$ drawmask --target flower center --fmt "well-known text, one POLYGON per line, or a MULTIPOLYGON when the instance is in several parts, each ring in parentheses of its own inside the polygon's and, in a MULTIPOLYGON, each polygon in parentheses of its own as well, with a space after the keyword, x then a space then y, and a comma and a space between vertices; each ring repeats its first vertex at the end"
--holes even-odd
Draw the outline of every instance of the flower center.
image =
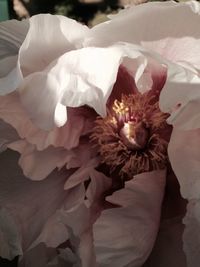
POLYGON ((149 93, 142 94, 138 93, 137 94, 126 96, 123 95, 121 101, 115 100, 111 108, 108 108, 106 118, 99 117, 95 120, 96 125, 91 136, 91 140, 97 148, 103 163, 109 167, 111 173, 117 171, 122 179, 131 179, 135 175, 140 173, 165 168, 167 161, 167 137, 165 136, 166 128, 171 127, 166 124, 166 119, 168 115, 161 112, 158 105, 157 96, 153 96, 149 93))

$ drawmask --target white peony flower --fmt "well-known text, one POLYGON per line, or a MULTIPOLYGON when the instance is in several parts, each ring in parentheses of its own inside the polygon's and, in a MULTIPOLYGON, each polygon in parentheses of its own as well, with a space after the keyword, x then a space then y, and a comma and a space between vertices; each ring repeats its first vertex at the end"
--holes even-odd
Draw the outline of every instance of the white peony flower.
MULTIPOLYGON (((48 15, 38 15, 22 22, 10 21, 0 24, 0 80, 0 151, 5 151, 0 154, 0 217, 5 218, 0 225, 0 242, 4 245, 0 251, 2 257, 11 259, 15 256, 24 254, 19 264, 26 264, 26 258, 41 253, 40 244, 45 243, 48 248, 57 248, 62 250, 43 263, 47 266, 54 266, 64 260, 73 266, 94 267, 138 267, 143 265, 153 249, 160 224, 161 209, 166 183, 168 201, 164 201, 167 205, 167 218, 176 221, 175 217, 184 215, 184 203, 179 195, 179 188, 172 190, 177 178, 180 184, 182 196, 189 201, 188 208, 184 222, 186 226, 183 237, 188 266, 193 267, 200 260, 198 231, 199 225, 199 190, 198 167, 199 117, 198 106, 200 77, 199 76, 200 60, 198 56, 200 45, 198 26, 200 5, 196 2, 192 1, 185 3, 166 2, 162 3, 149 3, 131 7, 110 18, 110 20, 91 29, 65 17, 48 15), (171 201, 172 194, 178 208, 171 201), (171 207, 175 208, 172 214, 168 212, 171 207), (24 172, 17 166, 17 161, 24 172)), ((163 245, 161 232, 149 261, 153 267, 166 264, 165 258, 170 254, 170 249, 163 245), (160 243, 160 253, 154 252, 160 243)), ((186 264, 181 245, 175 250, 182 265, 186 264)), ((174 227, 176 243, 180 242, 182 232, 174 227)))

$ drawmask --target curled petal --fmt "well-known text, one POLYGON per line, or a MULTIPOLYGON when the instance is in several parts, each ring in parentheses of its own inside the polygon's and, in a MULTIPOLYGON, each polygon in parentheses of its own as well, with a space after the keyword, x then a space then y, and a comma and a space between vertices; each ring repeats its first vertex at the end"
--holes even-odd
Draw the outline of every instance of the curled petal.
MULTIPOLYGON (((22 105, 20 101, 19 97, 17 93, 13 93, 5 96, 0 96, 0 116, 4 121, 13 126, 16 130, 21 138, 24 139, 24 138, 31 144, 35 145, 38 150, 43 150, 50 146, 59 147, 63 147, 67 149, 71 149, 78 146, 80 137, 82 135, 84 135, 91 131, 96 114, 90 110, 86 108, 75 109, 71 108, 68 109, 68 118, 67 122, 63 127, 55 128, 50 132, 40 129, 35 125, 31 121, 26 111, 22 105)), ((2 124, 2 126, 6 124, 2 124)), ((66 107, 65 110, 66 113, 66 107)))
POLYGON ((64 166, 66 162, 70 160, 72 156, 70 150, 69 152, 66 150, 62 148, 56 148, 50 147, 42 151, 36 151, 35 146, 31 145, 25 141, 21 140, 11 143, 8 147, 14 150, 20 152, 21 156, 19 160, 19 164, 21 167, 25 176, 38 181, 43 179, 47 177, 56 167, 60 168, 64 166))
POLYGON ((85 48, 68 52, 50 64, 43 72, 39 72, 29 75, 25 80, 23 85, 19 91, 21 100, 27 111, 30 117, 38 126, 47 130, 52 129, 54 125, 61 126, 67 121, 66 112, 64 109, 59 115, 59 120, 57 117, 55 112, 57 105, 61 104, 68 107, 78 107, 83 105, 87 105, 95 109, 97 113, 102 116, 106 116, 106 103, 110 95, 117 76, 118 69, 124 58, 130 58, 131 66, 135 71, 134 72, 136 83, 144 71, 147 62, 146 58, 136 49, 129 44, 121 44, 123 45, 114 46, 106 49, 102 48, 85 48), (46 97, 41 97, 41 91, 42 93, 46 97))
POLYGON ((71 19, 67 18, 63 16, 55 16, 47 14, 40 14, 30 18, 30 26, 25 40, 22 45, 20 49, 19 56, 19 60, 23 75, 26 76, 30 73, 43 70, 50 62, 56 59, 64 53, 71 50, 81 46, 81 41, 88 29, 87 27, 82 25, 71 19), (42 38, 38 38, 39 35, 42 38))

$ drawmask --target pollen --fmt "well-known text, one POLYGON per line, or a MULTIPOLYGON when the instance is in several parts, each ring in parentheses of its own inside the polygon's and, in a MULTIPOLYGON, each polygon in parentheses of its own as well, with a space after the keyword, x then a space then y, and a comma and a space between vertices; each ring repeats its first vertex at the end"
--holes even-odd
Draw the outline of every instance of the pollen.
POLYGON ((118 171, 120 178, 127 180, 133 178, 134 175, 141 173, 165 168, 168 159, 167 154, 167 141, 164 133, 167 126, 166 121, 168 114, 162 113, 159 108, 157 98, 148 93, 142 94, 138 93, 131 95, 123 95, 120 100, 115 100, 112 106, 107 109, 107 118, 97 117, 94 129, 91 135, 91 140, 100 155, 102 163, 107 165, 109 168, 111 173, 118 171))

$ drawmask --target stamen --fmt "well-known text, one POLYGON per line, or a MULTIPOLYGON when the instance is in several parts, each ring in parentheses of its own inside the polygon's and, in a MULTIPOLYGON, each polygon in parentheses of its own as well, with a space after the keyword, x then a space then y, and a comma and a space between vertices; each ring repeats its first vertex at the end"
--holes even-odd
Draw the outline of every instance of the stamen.
POLYGON ((158 103, 154 98, 147 93, 143 94, 138 93, 133 95, 123 96, 121 102, 115 100, 111 110, 108 110, 108 114, 106 118, 97 117, 96 121, 96 125, 91 136, 91 140, 97 148, 102 159, 102 163, 104 163, 110 167, 111 173, 118 169, 120 177, 124 179, 130 179, 135 175, 140 173, 163 168, 166 166, 167 158, 167 141, 162 136, 162 128, 167 127, 166 120, 168 115, 161 112, 159 108, 158 103))

